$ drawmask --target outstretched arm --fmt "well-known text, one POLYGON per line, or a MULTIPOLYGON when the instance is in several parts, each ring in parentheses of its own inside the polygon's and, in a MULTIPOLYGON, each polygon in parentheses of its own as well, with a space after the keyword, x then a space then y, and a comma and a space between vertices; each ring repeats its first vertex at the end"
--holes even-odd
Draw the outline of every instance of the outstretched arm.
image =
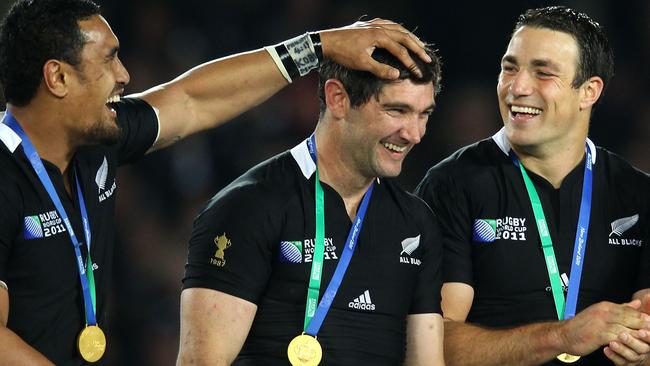
POLYGON ((181 314, 180 345, 177 366, 196 365, 225 366, 230 365, 238 354, 247 336, 251 326, 257 309, 256 305, 247 301, 215 290, 199 288, 184 289, 181 295, 181 314))
POLYGON ((565 321, 537 323, 510 329, 498 330, 488 329, 464 323, 473 299, 473 290, 469 285, 458 283, 445 283, 442 290, 442 305, 445 318, 449 320, 445 324, 445 358, 448 365, 461 365, 465 366, 480 365, 484 366, 497 365, 537 365, 551 360, 561 353, 567 353, 575 355, 586 355, 616 339, 619 334, 645 328, 650 324, 643 314, 627 304, 617 304, 606 302, 595 304, 578 313, 573 319, 565 321), (450 299, 464 299, 464 302, 454 303, 450 299), (467 344, 472 344, 472 352, 467 352, 467 344))
MULTIPOLYGON (((259 49, 222 58, 197 66, 172 81, 155 87, 134 96, 142 98, 158 110, 161 127, 159 137, 151 151, 167 146, 187 136, 200 131, 218 126, 266 100, 289 83, 281 71, 282 63, 279 59, 277 64, 267 50, 259 49)), ((321 39, 323 56, 350 68, 368 71, 384 78, 391 79, 398 77, 398 70, 373 60, 371 54, 376 47, 385 48, 396 56, 408 67, 417 69, 408 52, 410 50, 426 61, 430 61, 423 48, 423 43, 403 27, 391 21, 380 19, 374 19, 370 21, 360 21, 346 27, 326 30, 319 33, 321 39)))

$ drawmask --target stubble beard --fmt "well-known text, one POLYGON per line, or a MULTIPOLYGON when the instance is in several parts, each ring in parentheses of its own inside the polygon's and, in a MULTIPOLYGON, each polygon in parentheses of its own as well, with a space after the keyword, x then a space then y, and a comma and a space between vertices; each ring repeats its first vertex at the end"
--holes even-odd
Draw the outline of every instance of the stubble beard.
POLYGON ((116 143, 120 140, 122 133, 122 129, 113 121, 108 122, 106 121, 96 121, 88 130, 86 135, 86 139, 89 144, 95 144, 112 145, 116 143))

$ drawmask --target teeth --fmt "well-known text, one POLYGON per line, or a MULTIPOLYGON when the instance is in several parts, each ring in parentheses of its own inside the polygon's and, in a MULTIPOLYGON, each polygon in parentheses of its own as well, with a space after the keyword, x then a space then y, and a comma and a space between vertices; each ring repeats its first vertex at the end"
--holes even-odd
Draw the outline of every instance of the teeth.
POLYGON ((392 150, 398 152, 403 152, 405 151, 407 147, 405 146, 401 147, 390 143, 383 143, 383 147, 384 146, 390 150, 392 150))
POLYGON ((110 103, 116 103, 120 101, 120 97, 119 95, 115 95, 111 97, 107 100, 107 104, 110 103))
POLYGON ((527 107, 517 106, 513 105, 512 107, 511 105, 511 111, 515 113, 522 113, 538 115, 542 113, 542 110, 535 108, 531 107, 527 107))

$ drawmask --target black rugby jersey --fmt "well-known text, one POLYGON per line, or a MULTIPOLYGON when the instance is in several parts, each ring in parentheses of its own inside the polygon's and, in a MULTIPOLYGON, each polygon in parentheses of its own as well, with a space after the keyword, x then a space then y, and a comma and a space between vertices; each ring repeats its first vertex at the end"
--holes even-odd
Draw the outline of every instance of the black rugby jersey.
MULTIPOLYGON (((64 223, 24 153, 18 136, 5 124, 0 124, 0 229, 0 279, 8 284, 10 309, 7 327, 57 365, 79 365, 84 364, 76 349, 77 336, 85 325, 83 298, 74 249, 64 223)), ((120 141, 112 146, 99 145, 85 146, 78 149, 73 158, 70 171, 72 183, 76 172, 82 189, 91 227, 91 249, 96 287, 98 324, 106 331, 106 303, 112 264, 115 235, 115 222, 116 169, 118 165, 129 163, 140 157, 153 145, 158 133, 158 121, 153 109, 143 101, 136 99, 124 99, 115 105, 122 134, 120 141)), ((61 173, 55 165, 42 161, 68 215, 78 240, 83 243, 82 252, 85 260, 86 248, 76 187, 72 184, 72 193, 70 197, 65 190, 61 173)))
MULTIPOLYGON (((474 300, 468 318, 469 322, 494 327, 505 327, 557 319, 550 284, 533 212, 521 173, 508 155, 510 147, 503 129, 491 138, 463 148, 431 169, 415 191, 432 207, 439 219, 444 238, 444 282, 461 282, 471 285, 475 290, 474 300)), ((600 301, 628 302, 637 290, 650 288, 650 256, 649 241, 650 177, 635 169, 611 152, 596 147, 588 140, 593 162, 593 182, 592 205, 577 311, 600 301)), ((584 160, 567 176, 557 190, 543 178, 529 171, 542 203, 552 239, 559 270, 566 286, 570 272, 581 197, 584 167, 584 160)), ((611 365, 599 349, 574 365, 611 365)))
MULTIPOLYGON (((303 142, 292 150, 279 155, 253 168, 217 194, 195 221, 184 279, 184 288, 202 287, 217 290, 257 304, 257 313, 247 339, 234 365, 288 365, 286 348, 291 339, 302 332, 309 274, 312 262, 315 230, 314 193, 315 166, 309 155, 307 145, 303 142)), ((441 260, 442 244, 430 210, 421 200, 399 188, 389 180, 383 178, 375 186, 353 257, 329 312, 318 335, 324 351, 322 365, 401 365, 405 354, 405 322, 407 314, 424 313, 440 313, 441 260)), ((323 183, 325 203, 325 242, 324 265, 320 296, 325 292, 342 252, 351 224, 342 199, 332 188, 323 183)))

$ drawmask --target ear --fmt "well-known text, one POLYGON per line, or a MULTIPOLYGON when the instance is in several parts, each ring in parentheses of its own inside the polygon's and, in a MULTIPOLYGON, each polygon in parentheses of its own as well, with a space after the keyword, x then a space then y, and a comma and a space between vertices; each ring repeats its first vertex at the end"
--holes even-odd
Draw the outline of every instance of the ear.
POLYGON ((49 60, 44 64, 43 71, 43 80, 46 88, 51 94, 59 98, 63 98, 68 94, 70 77, 69 72, 70 66, 57 60, 49 60))
POLYGON ((327 109, 335 119, 344 119, 350 106, 348 95, 342 83, 336 79, 330 79, 325 82, 324 91, 327 109))
POLYGON ((601 95, 604 87, 604 83, 602 79, 597 76, 593 76, 583 83, 583 85, 579 88, 581 89, 580 96, 580 109, 582 110, 590 108, 595 104, 601 95))

